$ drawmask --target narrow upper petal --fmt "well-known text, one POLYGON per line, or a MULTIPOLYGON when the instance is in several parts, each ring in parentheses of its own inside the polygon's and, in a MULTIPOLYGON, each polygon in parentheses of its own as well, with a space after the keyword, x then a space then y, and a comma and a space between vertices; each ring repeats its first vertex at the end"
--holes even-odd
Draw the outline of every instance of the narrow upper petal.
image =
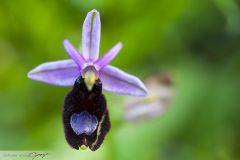
POLYGON ((138 78, 123 71, 115 67, 108 65, 101 70, 100 75, 100 80, 102 81, 103 85, 103 89, 107 90, 107 91, 119 94, 124 94, 136 96, 143 96, 147 95, 147 90, 145 86, 142 81, 138 78))
POLYGON ((93 10, 89 12, 88 13, 83 24, 82 35, 82 47, 83 57, 88 61, 96 61, 99 55, 100 36, 101 28, 100 15, 98 11, 94 9, 95 10, 93 10))
POLYGON ((99 70, 109 64, 115 57, 119 52, 120 51, 122 47, 122 43, 120 42, 118 43, 113 47, 100 59, 96 61, 95 65, 98 70, 99 70))
POLYGON ((39 81, 47 83, 52 85, 65 86, 73 86, 74 83, 78 76, 80 76, 80 70, 76 63, 72 60, 59 60, 61 61, 57 61, 44 63, 38 66, 32 70, 28 73, 28 78, 39 81))
POLYGON ((75 62, 80 68, 84 68, 83 67, 86 61, 84 59, 75 47, 66 39, 64 41, 64 46, 66 51, 69 55, 75 62))

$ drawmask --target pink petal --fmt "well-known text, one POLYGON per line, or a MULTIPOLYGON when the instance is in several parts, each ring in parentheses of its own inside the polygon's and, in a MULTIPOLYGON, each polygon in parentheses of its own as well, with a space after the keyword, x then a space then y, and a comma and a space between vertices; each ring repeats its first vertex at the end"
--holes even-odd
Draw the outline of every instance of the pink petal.
POLYGON ((118 43, 113 47, 100 59, 95 62, 95 65, 98 70, 99 70, 109 64, 115 57, 119 52, 120 51, 122 47, 122 43, 120 42, 118 43))
POLYGON ((64 46, 66 51, 69 55, 75 62, 80 68, 84 68, 83 67, 85 63, 86 62, 82 56, 78 51, 68 40, 64 40, 64 46))
POLYGON ((28 78, 38 81, 44 82, 52 85, 65 86, 72 86, 79 75, 80 77, 80 70, 76 63, 72 60, 59 60, 61 61, 57 61, 44 63, 38 66, 32 70, 28 73, 28 78))
POLYGON ((112 92, 118 94, 125 94, 135 96, 143 96, 147 95, 147 90, 145 86, 141 80, 136 77, 125 72, 115 67, 108 65, 101 70, 100 75, 100 80, 102 81, 103 85, 103 89, 108 90, 106 91, 112 92))
POLYGON ((98 59, 99 53, 100 37, 101 27, 100 16, 98 11, 94 9, 95 10, 89 11, 87 15, 84 22, 82 32, 82 47, 83 57, 88 61, 94 61, 98 59))

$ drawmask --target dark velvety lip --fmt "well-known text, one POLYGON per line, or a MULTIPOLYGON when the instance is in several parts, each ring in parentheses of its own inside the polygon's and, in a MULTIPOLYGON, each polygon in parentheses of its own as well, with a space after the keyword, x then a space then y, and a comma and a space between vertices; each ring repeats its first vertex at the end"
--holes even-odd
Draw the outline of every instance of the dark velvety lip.
POLYGON ((102 93, 102 82, 98 79, 94 85, 93 89, 90 92, 86 87, 83 78, 79 77, 76 81, 72 90, 68 94, 65 98, 62 115, 65 134, 65 137, 70 146, 76 149, 80 148, 84 149, 87 147, 94 151, 98 149, 101 145, 106 135, 110 129, 110 122, 105 97, 102 93), (78 121, 83 121, 85 120, 88 124, 85 126, 83 125, 79 127, 82 123, 78 121), (89 127, 93 127, 91 131, 87 132, 83 130, 89 127), (71 123, 71 119, 77 120, 73 123, 71 123), (97 122, 94 122, 95 117, 97 122), (88 123, 87 121, 92 121, 88 123), (75 116, 73 119, 73 115, 75 116), (74 123, 74 128, 73 126, 74 123))

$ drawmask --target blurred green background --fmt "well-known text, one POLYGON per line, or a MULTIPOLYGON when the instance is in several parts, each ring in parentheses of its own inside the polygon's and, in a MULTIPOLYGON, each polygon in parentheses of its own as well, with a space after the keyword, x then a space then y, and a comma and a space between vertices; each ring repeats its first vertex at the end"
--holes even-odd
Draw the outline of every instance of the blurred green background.
POLYGON ((0 150, 51 150, 55 153, 52 159, 66 159, 131 160, 135 159, 144 160, 240 160, 240 154, 240 19, 240 1, 234 0, 177 0, 173 1, 165 0, 146 1, 140 0, 123 0, 119 1, 107 0, 24 0, 0 0, 0 150), (114 45, 117 41, 122 41, 124 46, 121 52, 111 64, 145 79, 159 70, 166 70, 174 73, 173 80, 174 98, 168 111, 160 117, 146 120, 136 123, 129 122, 123 118, 123 111, 124 99, 130 97, 106 93, 112 126, 101 148, 95 152, 87 151, 77 151, 70 148, 65 140, 61 120, 61 113, 64 95, 72 88, 57 87, 29 80, 26 73, 36 66, 44 62, 68 58, 62 44, 64 38, 68 38, 76 47, 81 43, 81 34, 82 24, 87 12, 94 8, 101 13, 102 28, 101 41, 101 55, 114 45))

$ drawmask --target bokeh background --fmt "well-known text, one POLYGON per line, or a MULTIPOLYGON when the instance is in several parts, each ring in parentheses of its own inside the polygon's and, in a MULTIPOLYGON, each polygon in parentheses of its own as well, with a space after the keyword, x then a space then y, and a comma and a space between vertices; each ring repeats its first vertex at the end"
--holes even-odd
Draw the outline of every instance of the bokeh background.
POLYGON ((107 0, 16 0, 0 0, 0 150, 47 150, 55 152, 51 159, 69 159, 78 160, 82 159, 113 160, 131 160, 135 159, 144 160, 240 160, 240 155, 240 19, 240 1, 234 0, 177 0, 173 1, 165 0, 146 1, 140 0, 123 0, 119 1, 107 0), (26 73, 37 65, 47 61, 51 61, 68 58, 62 44, 64 38, 68 38, 75 46, 81 47, 81 34, 82 24, 87 12, 94 8, 101 13, 102 28, 101 45, 101 55, 119 41, 123 42, 124 47, 112 64, 145 80, 160 72, 166 74, 168 83, 163 83, 172 89, 171 103, 165 106, 164 112, 152 118, 142 116, 141 120, 131 121, 125 118, 125 101, 131 99, 131 97, 105 93, 107 97, 112 127, 101 148, 95 152, 72 150, 65 141, 61 120, 61 113, 64 95, 72 88, 57 87, 29 80, 26 73))

